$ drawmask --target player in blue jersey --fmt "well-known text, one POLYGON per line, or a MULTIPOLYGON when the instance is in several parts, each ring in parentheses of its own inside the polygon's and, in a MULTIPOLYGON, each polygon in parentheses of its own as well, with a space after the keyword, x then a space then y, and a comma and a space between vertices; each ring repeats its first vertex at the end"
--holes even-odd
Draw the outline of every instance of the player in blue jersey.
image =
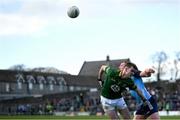
MULTIPOLYGON (((136 65, 132 63, 134 67, 134 75, 132 77, 133 80, 138 89, 139 89, 148 101, 150 102, 153 107, 154 108, 150 110, 148 106, 144 106, 142 103, 141 99, 139 97, 136 92, 132 91, 130 91, 131 95, 134 97, 135 97, 137 103, 139 103, 134 117, 134 120, 143 120, 148 118, 154 120, 160 120, 160 117, 159 116, 157 102, 155 100, 150 94, 147 90, 145 86, 141 77, 150 77, 152 73, 156 72, 153 69, 149 68, 150 69, 146 69, 143 71, 139 71, 136 65)), ((120 64, 119 68, 122 69, 123 69, 126 64, 128 63, 126 62, 124 62, 120 64)))

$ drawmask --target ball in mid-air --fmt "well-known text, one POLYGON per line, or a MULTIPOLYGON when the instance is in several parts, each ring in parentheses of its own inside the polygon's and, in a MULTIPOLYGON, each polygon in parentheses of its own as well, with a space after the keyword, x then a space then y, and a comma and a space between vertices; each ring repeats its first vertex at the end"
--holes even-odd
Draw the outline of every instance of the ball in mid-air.
POLYGON ((75 18, 79 16, 80 12, 78 7, 76 6, 72 6, 68 9, 67 13, 70 18, 75 18))

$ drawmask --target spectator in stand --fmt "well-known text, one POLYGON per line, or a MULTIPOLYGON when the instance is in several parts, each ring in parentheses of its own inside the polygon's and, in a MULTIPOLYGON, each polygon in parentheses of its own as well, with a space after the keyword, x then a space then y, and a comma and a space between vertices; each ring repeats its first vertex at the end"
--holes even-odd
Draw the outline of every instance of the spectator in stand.
POLYGON ((170 106, 170 102, 168 100, 165 104, 165 107, 167 115, 169 115, 170 106))

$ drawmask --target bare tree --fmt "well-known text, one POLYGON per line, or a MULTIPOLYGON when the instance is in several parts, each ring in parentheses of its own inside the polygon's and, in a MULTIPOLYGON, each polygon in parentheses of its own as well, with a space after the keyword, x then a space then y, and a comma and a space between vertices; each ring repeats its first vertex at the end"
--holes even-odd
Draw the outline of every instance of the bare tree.
POLYGON ((38 68, 33 68, 32 71, 39 72, 53 73, 66 74, 70 74, 64 71, 58 70, 57 68, 51 67, 36 67, 38 68))
POLYGON ((11 70, 24 71, 25 69, 25 65, 23 64, 16 64, 18 65, 14 65, 9 68, 11 70))
POLYGON ((179 61, 180 63, 180 52, 177 52, 176 55, 176 57, 174 61, 175 71, 175 81, 177 79, 179 71, 178 64, 179 61))
POLYGON ((157 81, 160 81, 160 76, 163 75, 163 70, 165 66, 165 64, 164 64, 166 61, 168 57, 166 53, 164 51, 158 52, 157 52, 152 56, 153 62, 154 63, 158 64, 157 65, 153 67, 157 70, 157 81))
POLYGON ((23 71, 27 71, 40 72, 53 73, 66 74, 70 74, 64 71, 60 70, 59 70, 53 67, 44 67, 30 68, 26 68, 24 64, 16 64, 18 65, 14 65, 9 68, 10 70, 23 71))

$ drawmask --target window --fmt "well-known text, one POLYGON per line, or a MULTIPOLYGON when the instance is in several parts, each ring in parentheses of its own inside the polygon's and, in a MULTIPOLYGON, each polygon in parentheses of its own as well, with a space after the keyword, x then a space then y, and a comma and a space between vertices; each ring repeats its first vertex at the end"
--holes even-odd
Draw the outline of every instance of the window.
POLYGON ((18 89, 22 89, 22 82, 20 81, 17 82, 18 88, 18 89))
POLYGON ((33 83, 35 83, 35 80, 33 76, 32 75, 28 75, 26 76, 28 83, 28 89, 31 90, 33 89, 33 83))
POLYGON ((44 87, 43 83, 40 83, 39 86, 40 90, 43 90, 44 88, 44 87))
POLYGON ((22 74, 18 74, 16 75, 17 87, 18 89, 22 89, 22 86, 25 81, 22 74))
POLYGON ((70 91, 74 91, 74 86, 70 86, 69 90, 70 88, 70 91))
POLYGON ((54 89, 54 87, 52 83, 49 85, 51 91, 55 90, 54 89))
POLYGON ((10 84, 8 83, 6 83, 6 92, 10 92, 10 84))
POLYGON ((64 92, 67 91, 67 85, 65 79, 62 77, 57 77, 57 81, 59 85, 59 88, 60 92, 64 92))
POLYGON ((29 90, 32 90, 33 89, 33 85, 32 82, 29 82, 28 85, 29 90))
POLYGON ((46 84, 46 80, 45 80, 44 76, 37 76, 37 81, 39 84, 39 89, 42 90, 44 89, 44 84, 46 84))
POLYGON ((49 88, 51 92, 52 91, 54 90, 54 84, 56 84, 55 78, 53 76, 49 76, 48 75, 47 80, 49 84, 49 88))

